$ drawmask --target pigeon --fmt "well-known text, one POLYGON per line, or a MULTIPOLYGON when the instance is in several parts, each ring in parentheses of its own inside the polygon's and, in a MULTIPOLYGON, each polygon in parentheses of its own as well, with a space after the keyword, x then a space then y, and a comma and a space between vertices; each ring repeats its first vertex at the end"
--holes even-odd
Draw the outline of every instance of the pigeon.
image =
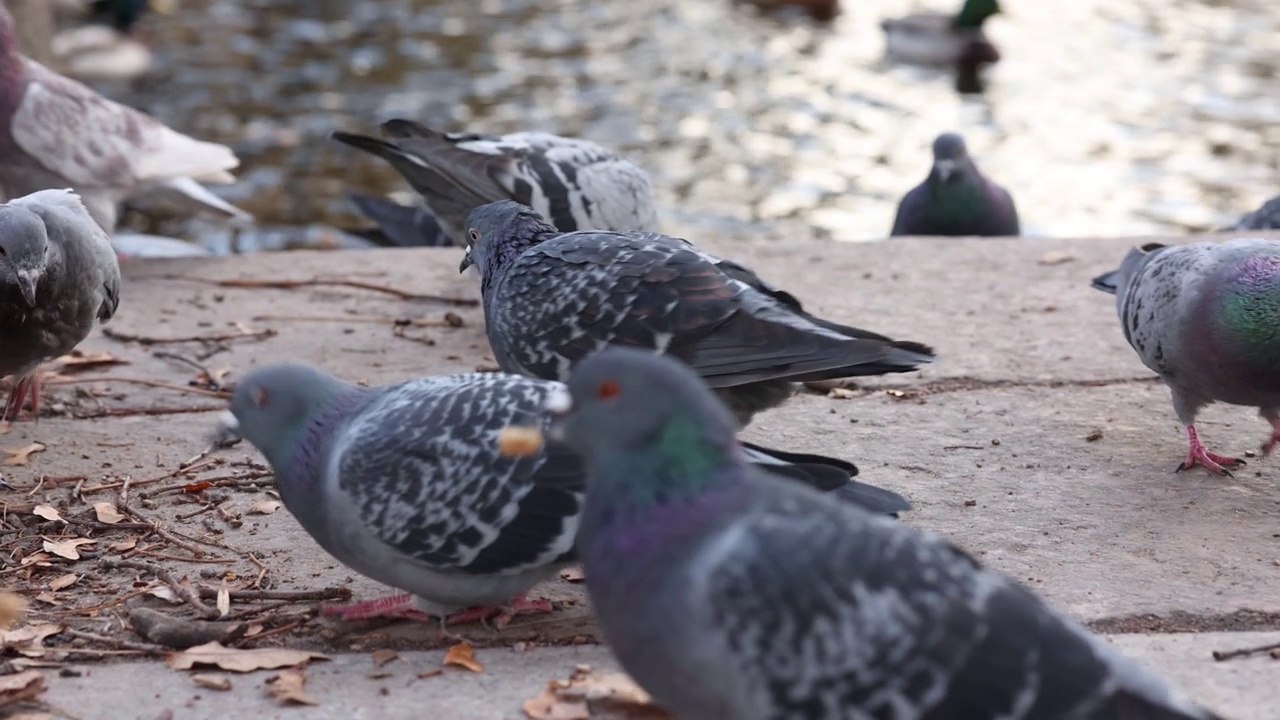
POLYGON ((1256 210, 1243 216, 1239 221, 1232 225, 1222 229, 1227 230, 1271 230, 1280 229, 1280 195, 1267 201, 1256 210))
POLYGON ((1016 236, 1020 234, 1020 225, 1013 199, 1006 190, 983 176, 968 154, 965 142, 959 134, 946 133, 937 137, 933 144, 934 163, 927 178, 905 195, 898 207, 891 235, 994 236, 1016 236))
POLYGON ((959 65, 976 54, 987 58, 984 62, 993 63, 999 61, 999 54, 984 33, 983 26, 987 19, 1001 11, 998 0, 965 0, 959 12, 954 15, 935 13, 916 13, 900 18, 885 19, 880 23, 885 35, 885 55, 892 60, 920 65, 941 66, 959 65))
POLYGON ((107 99, 85 85, 58 74, 18 53, 12 18, 0 0, 0 196, 13 197, 45 189, 72 187, 101 227, 109 233, 115 229, 119 202, 131 197, 161 193, 190 204, 195 208, 244 221, 251 216, 209 192, 199 182, 228 183, 236 179, 229 171, 239 165, 235 154, 226 146, 200 141, 173 131, 150 116, 107 99))
POLYGON ((459 269, 479 268, 487 334, 499 367, 507 372, 563 381, 574 364, 593 352, 612 343, 668 352, 691 365, 732 407, 744 426, 756 412, 779 405, 791 395, 792 383, 912 371, 935 357, 928 346, 842 326, 824 325, 717 266, 718 259, 700 252, 690 242, 655 233, 582 231, 562 234, 533 210, 510 200, 478 207, 467 220, 469 245, 459 269))
MULTIPOLYGON (((500 626, 516 612, 549 612, 549 603, 525 598, 523 593, 570 561, 585 480, 581 464, 569 449, 551 443, 536 457, 512 458, 499 454, 495 438, 502 427, 518 423, 544 425, 543 401, 551 391, 564 392, 560 383, 498 373, 479 373, 421 378, 382 387, 361 387, 300 364, 279 364, 256 370, 237 384, 219 435, 244 437, 271 462, 282 502, 323 549, 357 572, 408 593, 329 609, 345 619, 430 614, 456 622, 484 619, 497 611, 500 626)), ((771 476, 808 484, 875 512, 895 516, 911 507, 900 494, 851 480, 857 468, 841 460, 748 447, 747 458, 771 476)))
POLYGON ((605 638, 621 665, 660 705, 680 719, 731 718, 738 720, 893 718, 897 720, 1086 720, 1222 720, 1184 699, 1158 678, 1012 580, 932 533, 873 515, 794 483, 777 482, 748 465, 735 439, 732 415, 689 368, 672 359, 630 348, 609 348, 583 361, 570 376, 568 389, 548 396, 546 406, 556 417, 548 433, 580 454, 589 477, 576 546, 585 571, 589 599, 605 638))
POLYGON ((645 171, 616 153, 593 142, 537 132, 521 132, 504 135, 468 133, 442 134, 407 119, 393 119, 380 126, 389 141, 341 131, 333 133, 333 139, 387 160, 423 198, 455 245, 465 245, 467 215, 478 206, 507 198, 532 207, 563 232, 585 230, 640 231, 657 229, 657 215, 651 183, 645 171))
POLYGON ((95 320, 104 323, 111 319, 119 304, 120 273, 110 240, 90 215, 78 196, 68 188, 35 192, 0 205, 0 376, 12 376, 14 381, 3 418, 16 418, 29 394, 34 412, 38 417, 40 390, 36 368, 42 363, 70 352, 90 333, 95 320))
POLYGON ((1260 408, 1260 413, 1274 428, 1262 449, 1268 455, 1280 439, 1280 241, 1255 238, 1239 238, 1224 242, 1204 242, 1178 246, 1151 243, 1129 250, 1118 269, 1094 278, 1092 287, 1116 295, 1116 306, 1124 335, 1146 366, 1160 375, 1171 391, 1175 414, 1188 431, 1189 453, 1177 470, 1190 469, 1199 463, 1212 472, 1231 476, 1226 468, 1245 464, 1242 459, 1210 453, 1201 441, 1194 424, 1199 409, 1214 401, 1260 408))
POLYGON ((427 207, 410 207, 386 199, 350 192, 349 197, 363 214, 375 222, 374 227, 345 230, 382 247, 447 247, 453 244, 433 212, 427 207))

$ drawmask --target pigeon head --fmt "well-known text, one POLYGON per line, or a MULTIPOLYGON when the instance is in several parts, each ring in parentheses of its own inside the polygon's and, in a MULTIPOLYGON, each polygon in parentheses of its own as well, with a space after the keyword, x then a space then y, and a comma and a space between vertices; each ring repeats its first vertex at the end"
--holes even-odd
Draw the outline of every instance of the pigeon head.
POLYGON ((339 397, 351 390, 352 386, 309 366, 297 364, 277 364, 256 370, 239 382, 233 392, 229 408, 220 418, 219 441, 231 436, 245 438, 259 450, 279 473, 286 469, 293 469, 297 445, 308 433, 309 427, 321 416, 334 407, 339 397))
POLYGON ((954 177, 958 177, 957 171, 971 164, 964 139, 958 134, 954 133, 945 133, 937 137, 933 144, 933 152, 934 160, 931 174, 944 183, 948 182, 954 177))
POLYGON ((1132 248, 1126 255, 1118 269, 1105 273, 1094 278, 1090 283, 1093 288, 1109 294, 1123 294, 1129 282, 1149 256, 1169 246, 1158 243, 1148 243, 1138 247, 1132 248))
POLYGON ((0 277, 6 285, 17 287, 28 306, 35 308, 39 283, 47 269, 52 248, 44 220, 37 214, 22 206, 11 204, 0 206, 0 277))
POLYGON ((979 29, 988 18, 1001 12, 998 0, 966 0, 961 9, 954 19, 954 27, 961 29, 979 29))
POLYGON ((529 247, 540 242, 543 235, 557 232, 536 211, 525 205, 508 199, 476 207, 469 215, 466 222, 467 232, 467 248, 459 269, 462 273, 474 265, 487 277, 496 269, 517 256, 529 247))
MULTIPOLYGON (((672 358, 636 348, 609 347, 583 360, 573 371, 567 383, 567 392, 553 393, 547 399, 547 409, 558 415, 552 430, 595 468, 623 469, 641 463, 652 469, 658 483, 683 483, 690 489, 695 489, 738 453, 733 416, 693 370, 672 358)), ((641 474, 604 472, 592 475, 609 483, 608 476, 616 475, 622 485, 641 474)), ((655 498, 659 487, 640 491, 655 498)))

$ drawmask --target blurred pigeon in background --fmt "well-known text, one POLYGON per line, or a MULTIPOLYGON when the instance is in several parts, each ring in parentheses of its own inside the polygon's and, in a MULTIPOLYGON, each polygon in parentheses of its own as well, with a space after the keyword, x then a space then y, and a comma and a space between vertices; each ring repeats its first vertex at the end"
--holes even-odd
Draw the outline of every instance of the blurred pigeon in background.
POLYGON ((933 143, 934 161, 928 177, 904 196, 898 207, 891 236, 929 235, 956 236, 1016 236, 1020 234, 1020 225, 1013 199, 1007 191, 982 175, 968 154, 964 139, 954 132, 939 135, 933 143))
POLYGON ((1243 216, 1234 224, 1222 229, 1227 230, 1271 230, 1280 229, 1280 195, 1267 201, 1256 210, 1243 216))
POLYGON ((374 226, 366 228, 349 228, 344 231, 363 238, 380 247, 444 247, 453 245, 452 239, 447 235, 436 216, 428 207, 403 205, 392 200, 351 192, 348 197, 365 216, 374 221, 374 226))

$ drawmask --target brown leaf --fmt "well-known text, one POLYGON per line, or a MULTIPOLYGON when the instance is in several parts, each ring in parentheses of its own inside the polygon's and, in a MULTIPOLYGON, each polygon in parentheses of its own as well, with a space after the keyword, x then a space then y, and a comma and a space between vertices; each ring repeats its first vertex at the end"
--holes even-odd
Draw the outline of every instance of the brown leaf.
POLYGON ((383 648, 373 651, 371 654, 372 660, 376 667, 381 667, 395 660, 399 657, 397 652, 393 650, 383 648))
POLYGON ((562 580, 572 583, 580 583, 584 581, 585 577, 583 571, 580 567, 575 566, 566 568, 560 571, 559 576, 562 580))
POLYGON ((287 704, 289 703, 313 706, 320 704, 304 691, 304 687, 306 679, 303 670, 292 669, 283 671, 269 679, 266 683, 266 689, 270 696, 287 704))
POLYGON ((136 547, 138 540, 135 538, 128 539, 112 543, 108 547, 110 551, 117 552, 124 552, 132 549, 136 547))
POLYGON ((470 671, 478 673, 483 672, 484 666, 474 659, 474 650, 470 643, 464 641, 456 644, 448 648, 442 664, 446 666, 451 665, 461 667, 470 671))
POLYGON ((1044 265, 1057 265, 1074 261, 1076 257, 1069 253, 1055 250, 1045 253, 1039 260, 1039 264, 1044 265))
POLYGON ((232 686, 229 678, 223 675, 196 673, 191 676, 194 683, 199 686, 209 689, 223 691, 227 691, 231 690, 232 686))
POLYGON ((840 387, 836 387, 828 390, 827 395, 828 398, 837 399, 850 399, 859 397, 860 393, 856 391, 840 387))
POLYGON ((534 720, 586 720, 596 713, 631 720, 670 720, 671 716, 653 704, 651 697, 624 673, 614 672, 594 674, 589 668, 580 666, 567 681, 553 681, 538 695, 522 704, 525 714, 534 720))
POLYGON ((23 558, 20 563, 21 566, 26 566, 34 564, 45 566, 49 565, 48 561, 53 557, 48 552, 35 552, 23 558))
POLYGON ((130 363, 130 361, 113 355, 108 352, 84 353, 78 349, 55 360, 53 365, 61 371, 65 370, 72 371, 97 367, 130 363))
POLYGON ((277 511, 281 506, 281 502, 274 500, 260 500, 250 505, 247 512, 251 514, 255 514, 270 515, 277 511))
POLYGON ((0 595, 0 628, 8 628, 23 618, 27 605, 26 601, 22 596, 4 590, 0 595))
POLYGON ((63 540, 53 541, 46 539, 41 543, 44 550, 60 557, 72 560, 80 560, 80 555, 77 548, 84 545, 91 545, 96 543, 97 541, 93 539, 83 538, 71 538, 63 540))
POLYGON ((30 455, 43 451, 46 446, 38 442, 33 442, 23 447, 15 449, 4 449, 4 451, 9 457, 0 462, 0 464, 7 466, 23 466, 27 465, 30 455))
POLYGON ((191 483, 182 486, 183 493, 194 494, 199 493, 208 488, 213 487, 213 483, 208 481, 201 480, 191 483))
POLYGON ((114 524, 126 519, 125 515, 121 514, 113 503, 104 501, 92 504, 98 521, 107 524, 114 524))
POLYGON ((230 611, 230 600, 229 591, 224 585, 218 589, 216 597, 216 608, 219 612, 219 618, 227 615, 230 611))
POLYGON ((40 648, 44 639, 50 636, 60 633, 64 628, 60 625, 47 623, 38 625, 30 625, 10 630, 0 631, 0 647, 9 650, 16 650, 20 651, 33 648, 40 648))
POLYGON ((43 674, 35 670, 28 670, 20 673, 0 676, 0 707, 33 700, 46 690, 43 674))
POLYGON ((260 648, 246 649, 228 648, 215 641, 169 655, 167 662, 170 668, 177 670, 186 670, 199 665, 213 665, 225 670, 236 672, 250 672, 263 669, 272 669, 297 665, 310 660, 329 660, 328 656, 319 653, 281 648, 260 648))
POLYGON ((63 589, 75 583, 80 578, 76 573, 68 573, 55 578, 49 582, 48 588, 55 591, 63 589))
POLYGON ((560 697, 554 682, 543 689, 540 694, 523 702, 522 707, 524 714, 533 720, 590 720, 590 712, 586 701, 581 699, 567 700, 560 697))
POLYGON ((50 521, 60 521, 65 522, 57 509, 49 505, 42 504, 34 507, 32 511, 34 515, 38 516, 50 521))

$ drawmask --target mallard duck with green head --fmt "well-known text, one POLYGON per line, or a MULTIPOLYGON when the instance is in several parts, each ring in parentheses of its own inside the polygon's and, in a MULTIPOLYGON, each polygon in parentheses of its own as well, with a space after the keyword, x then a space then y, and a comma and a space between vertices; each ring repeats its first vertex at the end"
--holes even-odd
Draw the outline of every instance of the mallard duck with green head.
POLYGON ((999 53, 983 32, 983 25, 988 18, 1000 12, 999 0, 965 0, 959 12, 953 15, 938 13, 916 13, 904 17, 883 20, 881 24, 886 36, 886 57, 892 60, 916 64, 942 66, 977 66, 999 61, 999 53))

